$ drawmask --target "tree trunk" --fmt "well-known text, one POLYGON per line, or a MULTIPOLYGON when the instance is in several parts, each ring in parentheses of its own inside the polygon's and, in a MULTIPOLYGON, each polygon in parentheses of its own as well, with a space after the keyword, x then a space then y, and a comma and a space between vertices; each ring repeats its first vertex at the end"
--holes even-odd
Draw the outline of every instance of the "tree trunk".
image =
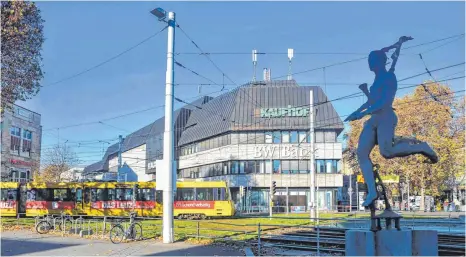
POLYGON ((425 184, 424 173, 424 169, 420 169, 422 170, 421 179, 421 192, 420 207, 420 211, 424 210, 425 208, 425 184))

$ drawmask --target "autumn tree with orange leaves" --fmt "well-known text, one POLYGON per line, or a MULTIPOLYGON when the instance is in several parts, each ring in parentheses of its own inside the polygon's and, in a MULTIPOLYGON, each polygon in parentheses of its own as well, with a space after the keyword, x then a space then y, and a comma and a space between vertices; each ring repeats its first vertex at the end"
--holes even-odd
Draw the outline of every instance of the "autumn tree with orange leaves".
MULTIPOLYGON (((446 85, 431 82, 427 82, 416 87, 413 93, 395 99, 393 106, 398 117, 398 123, 395 134, 396 136, 409 137, 427 142, 432 146, 439 156, 439 162, 433 165, 424 162, 426 157, 418 155, 400 158, 386 159, 382 157, 377 145, 372 152, 371 157, 374 164, 380 164, 380 175, 398 175, 403 182, 409 179, 410 186, 413 193, 421 196, 421 209, 424 209, 424 195, 439 196, 445 190, 454 190, 458 179, 465 170, 465 100, 464 95, 457 95, 446 85)), ((344 154, 344 160, 359 173, 356 152, 359 136, 362 130, 363 123, 370 117, 366 117, 360 120, 350 122, 350 128, 346 134, 347 148, 344 154)), ((388 191, 389 195, 399 194, 399 185, 390 185, 388 191)))
POLYGON ((28 99, 37 94, 40 88, 40 80, 43 79, 41 50, 44 41, 43 28, 43 22, 40 11, 34 3, 29 1, 1 1, 1 82, 2 86, 1 95, 1 109, 4 110, 6 106, 10 108, 15 101, 28 99))

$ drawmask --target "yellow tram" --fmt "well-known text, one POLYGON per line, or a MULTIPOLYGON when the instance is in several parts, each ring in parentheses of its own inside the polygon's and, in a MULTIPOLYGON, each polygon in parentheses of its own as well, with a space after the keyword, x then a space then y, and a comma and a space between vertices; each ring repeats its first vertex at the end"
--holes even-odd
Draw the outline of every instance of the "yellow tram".
POLYGON ((0 182, 0 216, 16 216, 18 207, 19 183, 15 182, 0 182))
MULTIPOLYGON (((2 216, 16 216, 19 204, 23 204, 20 199, 25 199, 26 215, 30 217, 51 214, 58 215, 63 212, 71 215, 96 216, 128 216, 131 211, 136 211, 139 216, 148 216, 153 217, 162 215, 163 207, 163 191, 156 191, 156 182, 91 182, 77 183, 73 182, 51 183, 27 183, 27 197, 21 197, 19 189, 20 183, 0 182, 1 193, 0 211, 2 216), (135 199, 133 197, 134 190, 137 190, 135 199)), ((234 215, 234 206, 226 181, 209 181, 207 182, 177 182, 177 189, 174 200, 174 216, 183 219, 203 219, 209 217, 228 217, 234 215)))

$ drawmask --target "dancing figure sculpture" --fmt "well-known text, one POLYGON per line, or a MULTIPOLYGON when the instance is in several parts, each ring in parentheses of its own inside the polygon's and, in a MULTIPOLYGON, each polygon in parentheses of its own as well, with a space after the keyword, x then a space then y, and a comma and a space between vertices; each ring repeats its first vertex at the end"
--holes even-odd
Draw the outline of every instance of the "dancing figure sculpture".
POLYGON ((396 157, 402 157, 417 154, 421 154, 428 158, 430 163, 434 163, 438 162, 438 157, 434 150, 426 143, 415 139, 395 137, 394 133, 398 119, 392 106, 397 90, 397 80, 394 72, 402 44, 413 38, 402 36, 399 41, 391 46, 371 52, 368 58, 369 69, 375 73, 375 79, 369 91, 366 83, 359 86, 367 97, 368 101, 346 118, 346 122, 360 119, 367 115, 371 115, 370 119, 365 122, 364 126, 359 138, 357 152, 358 162, 368 189, 368 195, 362 205, 367 207, 372 204, 378 197, 374 175, 374 167, 370 158, 370 154, 375 145, 379 145, 381 155, 385 158, 390 159, 396 157), (387 59, 386 52, 392 49, 396 49, 391 56, 392 60, 391 68, 387 71, 386 66, 387 59))

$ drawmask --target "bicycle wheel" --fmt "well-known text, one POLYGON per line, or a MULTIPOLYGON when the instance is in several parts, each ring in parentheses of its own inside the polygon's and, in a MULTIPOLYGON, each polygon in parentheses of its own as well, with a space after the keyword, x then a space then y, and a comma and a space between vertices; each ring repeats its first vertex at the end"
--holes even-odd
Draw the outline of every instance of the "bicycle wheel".
POLYGON ((48 233, 52 227, 50 223, 48 221, 42 220, 44 221, 40 221, 36 226, 36 229, 37 233, 42 234, 48 233))
POLYGON ((123 227, 120 225, 115 225, 110 231, 110 239, 112 243, 117 244, 122 242, 124 238, 125 234, 123 227))
POLYGON ((132 229, 131 234, 131 238, 134 240, 141 240, 142 238, 142 227, 140 223, 135 223, 132 229))

